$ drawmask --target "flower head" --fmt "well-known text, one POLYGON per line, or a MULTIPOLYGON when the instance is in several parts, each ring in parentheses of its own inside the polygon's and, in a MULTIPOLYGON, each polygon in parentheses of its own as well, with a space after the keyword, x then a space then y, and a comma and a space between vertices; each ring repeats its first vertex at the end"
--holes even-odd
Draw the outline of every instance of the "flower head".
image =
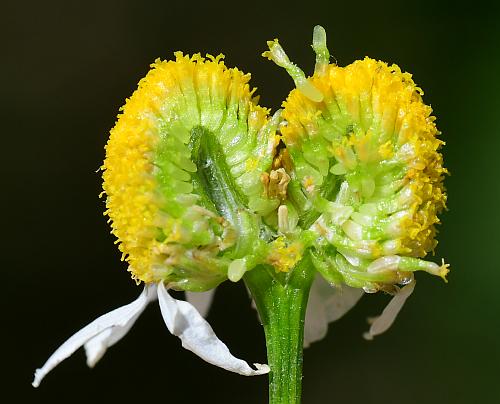
POLYGON ((361 287, 366 291, 389 290, 396 284, 405 284, 413 280, 413 271, 422 270, 444 278, 448 272, 447 265, 438 265, 421 259, 437 245, 435 224, 439 223, 438 215, 445 206, 446 196, 443 186, 445 171, 439 150, 443 143, 439 138, 431 108, 423 103, 421 89, 415 85, 410 73, 403 73, 398 66, 367 58, 342 67, 330 63, 324 28, 317 26, 314 31, 313 48, 316 53, 316 66, 314 75, 309 78, 291 62, 277 40, 268 42, 269 50, 264 55, 289 72, 297 85, 284 102, 282 115, 285 122, 280 129, 290 162, 288 172, 291 179, 288 188, 288 201, 298 213, 298 226, 317 235, 311 250, 315 266, 330 283, 361 287))
MULTIPOLYGON (((270 371, 267 365, 255 364, 256 370, 232 355, 192 304, 171 298, 166 288, 190 291, 208 291, 229 277, 241 279, 260 235, 258 212, 268 212, 276 208, 278 196, 264 196, 264 185, 260 177, 272 166, 273 152, 277 144, 276 129, 279 122, 279 114, 269 118, 267 109, 258 106, 248 83, 250 75, 224 65, 222 56, 202 58, 199 54, 189 57, 177 51, 175 61, 157 61, 123 108, 106 147, 106 158, 102 167, 107 210, 120 249, 134 279, 145 284, 144 291, 137 300, 100 317, 68 339, 36 373, 33 384, 36 388, 47 373, 81 346, 85 347, 88 365, 93 367, 106 350, 125 335, 148 304, 158 298, 163 317, 170 332, 180 338, 184 347, 209 362, 228 370, 245 375, 258 375, 270 371)), ((264 242, 260 241, 263 252, 268 250, 264 242)))
POLYGON ((232 260, 248 253, 248 240, 238 236, 241 231, 237 209, 247 210, 250 205, 257 211, 270 210, 275 202, 262 198, 263 185, 259 177, 271 166, 277 120, 269 120, 267 109, 258 106, 248 83, 250 76, 235 68, 226 68, 222 56, 202 58, 199 54, 190 57, 177 52, 175 61, 157 61, 123 108, 106 147, 106 159, 103 166, 107 211, 124 258, 129 264, 129 269, 136 281, 153 282, 164 281, 171 287, 184 290, 207 290, 227 279, 227 271, 232 260), (224 182, 229 183, 232 189, 231 195, 224 195, 224 188, 216 188, 224 182), (228 200, 224 207, 215 202, 225 196, 228 200))
POLYGON ((243 278, 257 304, 266 333, 270 362, 289 370, 279 356, 294 353, 295 383, 300 385, 302 330, 305 317, 305 346, 325 336, 328 322, 341 318, 365 292, 385 291, 395 295, 380 317, 373 321, 366 339, 387 330, 415 286, 413 272, 420 270, 445 278, 448 268, 423 259, 437 245, 435 225, 446 201, 442 178, 446 173, 439 150, 443 143, 439 138, 431 108, 423 103, 421 89, 397 66, 367 58, 342 67, 330 63, 325 31, 319 26, 314 29, 313 46, 317 58, 314 75, 309 78, 288 57, 277 40, 269 41, 264 55, 288 71, 296 86, 283 104, 283 109, 270 116, 268 109, 259 106, 248 83, 251 76, 224 65, 223 56, 186 56, 177 51, 175 61, 157 61, 123 108, 107 144, 103 172, 107 213, 122 254, 135 281, 145 283, 143 293, 133 302, 100 317, 65 341, 35 374, 35 388, 49 371, 83 345, 89 366, 94 366, 109 347, 122 339, 149 303, 157 299, 168 330, 181 339, 183 346, 210 363, 243 375, 259 375, 269 372, 269 366, 256 364, 254 368, 232 355, 204 318, 216 286, 227 279, 236 282, 243 278), (171 297, 167 289, 184 290, 188 301, 179 301, 171 297), (310 289, 310 305, 306 309, 310 289))

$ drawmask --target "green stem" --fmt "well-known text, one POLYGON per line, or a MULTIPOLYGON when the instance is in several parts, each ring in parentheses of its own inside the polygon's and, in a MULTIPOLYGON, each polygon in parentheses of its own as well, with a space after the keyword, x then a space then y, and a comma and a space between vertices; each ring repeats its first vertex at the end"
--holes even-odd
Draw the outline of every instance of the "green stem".
POLYGON ((271 370, 269 377, 269 404, 300 404, 301 394, 304 321, 310 286, 312 282, 314 272, 308 255, 296 266, 290 274, 276 274, 273 268, 260 266, 247 273, 244 278, 253 296, 265 331, 268 359, 271 370))

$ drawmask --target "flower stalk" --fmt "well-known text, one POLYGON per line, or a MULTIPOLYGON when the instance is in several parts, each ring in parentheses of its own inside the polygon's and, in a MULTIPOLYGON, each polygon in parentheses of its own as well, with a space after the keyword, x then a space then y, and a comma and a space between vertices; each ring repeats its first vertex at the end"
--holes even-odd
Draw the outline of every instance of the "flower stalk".
POLYGON ((269 404, 300 404, 302 385, 302 373, 304 326, 305 315, 310 287, 312 283, 314 272, 309 258, 307 255, 294 269, 290 274, 276 273, 273 268, 261 266, 247 273, 244 278, 246 284, 250 290, 255 301, 265 333, 268 359, 268 363, 271 369, 269 376, 269 404))

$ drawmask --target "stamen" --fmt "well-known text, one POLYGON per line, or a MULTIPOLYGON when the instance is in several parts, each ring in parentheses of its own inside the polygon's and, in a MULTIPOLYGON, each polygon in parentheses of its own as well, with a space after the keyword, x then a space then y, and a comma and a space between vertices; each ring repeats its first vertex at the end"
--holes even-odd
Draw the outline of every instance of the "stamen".
POLYGON ((287 188, 289 183, 291 179, 290 177, 283 168, 280 168, 276 170, 271 170, 270 174, 264 173, 261 177, 261 181, 264 185, 265 195, 270 198, 278 198, 285 201, 287 194, 287 188))

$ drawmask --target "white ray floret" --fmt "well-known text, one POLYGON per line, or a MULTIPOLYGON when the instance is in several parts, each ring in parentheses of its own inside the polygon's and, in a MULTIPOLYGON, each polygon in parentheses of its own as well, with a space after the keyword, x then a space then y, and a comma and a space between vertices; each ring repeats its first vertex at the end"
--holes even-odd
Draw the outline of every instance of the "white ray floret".
POLYGON ((139 316, 150 302, 156 299, 156 284, 151 284, 146 286, 138 298, 130 304, 123 306, 101 316, 73 335, 55 351, 41 368, 36 370, 34 380, 32 384, 34 387, 38 387, 43 378, 62 361, 70 356, 81 347, 85 345, 87 356, 87 362, 90 367, 94 366, 103 355, 107 348, 114 344, 124 336, 132 326, 139 316))
MULTIPOLYGON (((256 370, 252 369, 246 362, 231 355, 225 344, 219 340, 210 326, 192 304, 172 298, 162 283, 157 284, 147 284, 138 298, 131 303, 116 309, 101 316, 73 335, 52 354, 42 367, 36 370, 32 385, 37 388, 45 376, 61 362, 83 346, 86 352, 88 366, 93 367, 102 357, 107 349, 124 337, 150 302, 159 299, 161 312, 170 332, 180 338, 184 347, 193 352, 208 362, 224 369, 248 376, 269 373, 268 365, 255 364, 256 370)), ((205 316, 210 304, 210 301, 198 304, 205 316)), ((211 297, 208 293, 205 298, 211 301, 211 297)))
POLYGON ((249 376, 264 374, 270 371, 269 366, 260 364, 254 364, 257 370, 252 369, 246 362, 233 356, 227 347, 222 341, 218 339, 210 325, 198 312, 192 305, 187 302, 174 299, 170 296, 161 282, 158 287, 158 296, 161 312, 168 329, 172 334, 177 336, 181 339, 183 347, 191 351, 209 363, 213 364, 222 368, 242 375, 249 376))
POLYGON ((384 333, 393 323, 408 298, 413 292, 416 282, 414 279, 413 281, 397 291, 397 292, 385 308, 380 316, 369 320, 371 324, 369 331, 364 334, 364 339, 371 340, 377 335, 384 333))
POLYGON ((186 301, 193 305, 195 307, 202 317, 206 317, 210 309, 216 289, 215 288, 204 292, 194 292, 186 291, 185 293, 186 297, 186 301))
POLYGON ((351 308, 355 306, 364 293, 362 289, 354 288, 344 285, 341 287, 333 287, 329 284, 320 276, 316 276, 311 287, 309 300, 306 312, 304 334, 304 346, 307 347, 312 343, 323 339, 327 333, 329 323, 336 321, 346 314, 351 308))

